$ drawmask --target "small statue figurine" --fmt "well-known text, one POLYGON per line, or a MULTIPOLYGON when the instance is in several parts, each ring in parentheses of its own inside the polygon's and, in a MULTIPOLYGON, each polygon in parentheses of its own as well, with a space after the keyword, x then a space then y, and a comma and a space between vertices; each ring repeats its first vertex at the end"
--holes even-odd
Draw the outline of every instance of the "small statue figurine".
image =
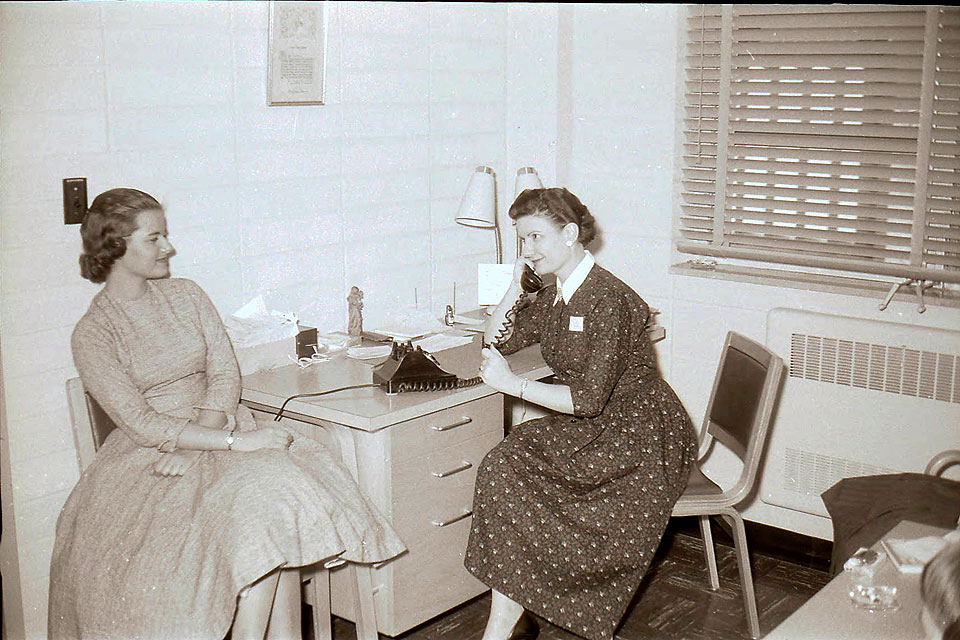
POLYGON ((347 298, 348 304, 348 322, 347 333, 359 343, 363 329, 362 324, 363 293, 357 286, 353 286, 347 298))

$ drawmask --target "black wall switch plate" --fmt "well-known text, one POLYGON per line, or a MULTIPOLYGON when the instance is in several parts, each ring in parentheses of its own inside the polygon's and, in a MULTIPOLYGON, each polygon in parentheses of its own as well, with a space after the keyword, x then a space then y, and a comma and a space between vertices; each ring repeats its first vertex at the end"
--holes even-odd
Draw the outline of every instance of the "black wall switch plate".
POLYGON ((85 177, 63 179, 64 224, 69 225, 82 223, 87 207, 87 186, 85 177))

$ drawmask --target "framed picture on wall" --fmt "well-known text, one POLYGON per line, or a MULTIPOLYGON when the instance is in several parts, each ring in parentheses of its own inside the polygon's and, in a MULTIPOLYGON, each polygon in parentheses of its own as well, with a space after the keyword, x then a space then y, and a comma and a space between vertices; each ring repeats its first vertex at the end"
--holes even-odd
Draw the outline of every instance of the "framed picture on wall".
POLYGON ((327 2, 307 2, 280 0, 271 0, 269 7, 267 102, 268 106, 293 105, 324 105, 325 63, 327 44, 327 2))

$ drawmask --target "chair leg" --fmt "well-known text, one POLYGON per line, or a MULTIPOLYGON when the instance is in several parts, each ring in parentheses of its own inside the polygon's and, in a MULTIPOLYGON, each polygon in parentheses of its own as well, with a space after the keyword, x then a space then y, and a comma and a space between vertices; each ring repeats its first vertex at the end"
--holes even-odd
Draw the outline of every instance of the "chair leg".
POLYGON ((720 586, 719 581, 718 570, 714 543, 712 537, 711 525, 709 516, 702 515, 698 517, 702 540, 703 541, 705 558, 709 574, 710 586, 712 590, 718 590, 720 586))
POLYGON ((307 584, 310 596, 309 600, 312 607, 312 623, 314 640, 332 640, 330 593, 330 587, 329 582, 330 572, 322 566, 314 570, 307 584))
POLYGON ((725 509, 724 514, 732 524, 734 539, 740 574, 743 599, 746 612, 749 633, 752 639, 760 638, 759 620, 751 569, 744 523, 740 514, 733 509, 725 509))
POLYGON ((370 566, 353 563, 351 569, 355 575, 356 594, 358 609, 356 613, 356 622, 357 640, 378 640, 378 631, 375 608, 372 575, 373 570, 370 566))

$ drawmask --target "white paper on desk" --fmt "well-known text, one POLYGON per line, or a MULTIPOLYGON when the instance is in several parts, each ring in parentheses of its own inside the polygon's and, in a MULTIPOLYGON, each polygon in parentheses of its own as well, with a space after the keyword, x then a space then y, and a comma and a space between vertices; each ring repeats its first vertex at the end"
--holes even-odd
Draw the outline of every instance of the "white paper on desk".
POLYGON ((498 305, 512 282, 514 264, 488 264, 480 263, 478 267, 478 306, 498 305))
POLYGON ((369 330, 378 334, 390 336, 396 340, 404 341, 446 330, 448 328, 437 318, 432 316, 428 310, 414 307, 393 312, 389 318, 375 328, 369 330))
POLYGON ((470 343, 474 340, 472 336, 457 336, 443 333, 439 333, 413 342, 414 346, 420 348, 429 353, 433 353, 447 349, 465 345, 470 343))

